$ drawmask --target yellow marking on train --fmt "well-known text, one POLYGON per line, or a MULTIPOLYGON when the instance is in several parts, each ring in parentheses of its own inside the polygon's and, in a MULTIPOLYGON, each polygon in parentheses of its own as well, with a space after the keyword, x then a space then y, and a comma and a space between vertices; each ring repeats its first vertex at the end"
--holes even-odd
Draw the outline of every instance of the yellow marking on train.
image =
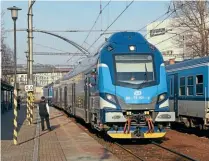
POLYGON ((144 138, 161 138, 165 136, 166 132, 163 132, 159 133, 144 133, 144 138))
POLYGON ((121 133, 108 133, 109 136, 113 138, 121 138, 119 139, 126 138, 132 138, 132 134, 131 133, 127 134, 121 133))
POLYGON ((108 133, 109 136, 113 138, 122 139, 126 139, 133 138, 137 139, 137 138, 141 139, 139 138, 148 138, 146 139, 151 138, 161 138, 165 136, 166 132, 162 132, 160 133, 145 133, 141 135, 143 136, 138 137, 136 136, 132 133, 127 134, 121 133, 108 133))

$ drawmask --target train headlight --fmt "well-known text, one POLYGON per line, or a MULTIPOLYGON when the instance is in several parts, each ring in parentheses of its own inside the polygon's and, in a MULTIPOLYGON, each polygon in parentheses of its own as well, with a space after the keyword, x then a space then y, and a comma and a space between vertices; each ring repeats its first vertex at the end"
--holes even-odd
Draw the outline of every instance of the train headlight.
POLYGON ((106 94, 106 96, 107 100, 111 102, 116 104, 116 101, 115 96, 114 96, 110 94, 106 94))
POLYGON ((158 97, 158 103, 159 103, 165 100, 167 95, 166 93, 162 93, 164 94, 160 94, 158 97))
POLYGON ((133 46, 129 46, 129 50, 131 51, 135 51, 136 49, 136 47, 132 45, 133 46))
POLYGON ((164 100, 165 99, 165 95, 160 95, 159 100, 164 100))

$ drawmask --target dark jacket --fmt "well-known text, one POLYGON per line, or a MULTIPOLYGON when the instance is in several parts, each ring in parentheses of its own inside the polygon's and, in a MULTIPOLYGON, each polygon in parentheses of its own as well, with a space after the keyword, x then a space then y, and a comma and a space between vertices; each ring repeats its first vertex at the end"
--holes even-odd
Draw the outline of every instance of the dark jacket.
POLYGON ((17 103, 20 104, 21 102, 20 98, 17 98, 17 103))
POLYGON ((49 115, 47 110, 46 103, 45 101, 40 101, 38 105, 39 105, 39 112, 40 116, 45 116, 49 115))

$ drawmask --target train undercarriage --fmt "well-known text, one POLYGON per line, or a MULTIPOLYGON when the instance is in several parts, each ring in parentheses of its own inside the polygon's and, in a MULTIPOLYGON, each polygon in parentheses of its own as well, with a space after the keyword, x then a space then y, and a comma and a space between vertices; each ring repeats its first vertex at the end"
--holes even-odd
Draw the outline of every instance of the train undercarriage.
POLYGON ((200 130, 209 130, 209 116, 204 119, 203 118, 193 117, 184 116, 180 116, 177 118, 177 122, 182 124, 187 128, 196 128, 200 130))

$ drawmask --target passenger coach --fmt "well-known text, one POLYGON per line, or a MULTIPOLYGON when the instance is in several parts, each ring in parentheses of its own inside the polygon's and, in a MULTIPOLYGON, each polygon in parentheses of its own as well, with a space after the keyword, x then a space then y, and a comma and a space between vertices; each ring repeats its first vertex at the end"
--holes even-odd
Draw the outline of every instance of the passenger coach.
POLYGON ((83 60, 74 70, 70 72, 59 81, 54 84, 54 104, 75 116, 81 118, 87 123, 91 124, 93 128, 99 131, 105 131, 113 138, 159 138, 164 136, 166 132, 165 127, 169 122, 173 122, 175 118, 174 112, 170 112, 168 97, 166 74, 164 63, 161 53, 142 36, 141 34, 133 32, 120 32, 114 34, 107 40, 96 54, 83 60))
POLYGON ((184 123, 188 127, 198 127, 201 129, 208 129, 209 125, 209 57, 205 57, 186 61, 172 65, 168 65, 166 68, 168 75, 169 98, 170 102, 170 107, 172 111, 175 111, 176 115, 176 121, 184 123))

